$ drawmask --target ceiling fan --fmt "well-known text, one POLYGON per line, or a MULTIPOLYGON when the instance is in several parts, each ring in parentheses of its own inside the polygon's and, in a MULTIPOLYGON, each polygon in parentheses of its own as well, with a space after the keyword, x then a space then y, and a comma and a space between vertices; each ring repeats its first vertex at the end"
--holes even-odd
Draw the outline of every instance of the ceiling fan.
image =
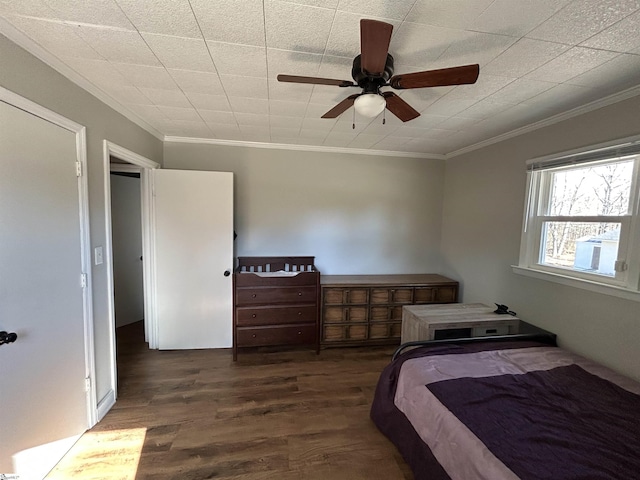
POLYGON ((389 91, 380 92, 381 87, 390 87, 394 89, 408 89, 467 84, 475 83, 479 74, 479 65, 477 64, 397 75, 394 76, 394 59, 388 52, 393 26, 381 21, 362 19, 360 23, 361 37, 361 54, 353 59, 352 76, 354 81, 290 75, 277 75, 278 82, 286 82, 361 88, 363 92, 349 96, 323 115, 322 118, 336 118, 352 106, 362 115, 369 117, 376 117, 386 108, 397 117, 404 122, 417 118, 420 114, 399 96, 389 91))

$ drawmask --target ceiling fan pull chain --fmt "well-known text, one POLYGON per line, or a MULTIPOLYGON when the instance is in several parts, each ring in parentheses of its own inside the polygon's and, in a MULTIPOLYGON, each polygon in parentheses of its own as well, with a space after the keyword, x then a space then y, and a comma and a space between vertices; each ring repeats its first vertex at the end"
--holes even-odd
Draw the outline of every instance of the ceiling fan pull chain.
POLYGON ((382 124, 385 125, 386 123, 386 107, 383 111, 383 117, 382 124))
POLYGON ((353 118, 352 129, 355 129, 355 107, 353 110, 353 118))

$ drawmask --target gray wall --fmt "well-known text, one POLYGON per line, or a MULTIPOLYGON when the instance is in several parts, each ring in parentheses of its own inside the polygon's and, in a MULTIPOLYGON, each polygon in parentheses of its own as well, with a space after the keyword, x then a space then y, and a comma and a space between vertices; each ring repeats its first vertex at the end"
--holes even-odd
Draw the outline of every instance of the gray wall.
POLYGON ((636 379, 640 378, 640 303, 514 274, 509 266, 518 264, 525 195, 526 174, 525 163, 527 159, 625 137, 640 134, 640 98, 636 97, 530 133, 448 160, 444 196, 442 248, 445 273, 463 280, 463 302, 506 303, 522 318, 558 334, 561 346, 594 359, 636 379))
POLYGON ((143 271, 141 259, 142 251, 141 194, 141 185, 140 178, 111 174, 112 234, 114 297, 116 328, 142 320, 144 315, 143 271))
POLYGON ((236 256, 285 255, 313 255, 321 272, 326 274, 412 273, 440 272, 440 238, 444 160, 307 152, 298 151, 166 142, 164 158, 166 168, 230 171, 235 173, 235 204, 236 256))
MULTIPOLYGON (((87 128, 87 144, 91 247, 105 245, 105 223, 103 163, 103 140, 106 139, 157 162, 162 163, 162 142, 103 103, 0 34, 0 86, 12 91, 82 125, 87 128)), ((108 314, 107 281, 106 264, 92 268, 94 325, 95 339, 97 396, 99 401, 107 394, 110 384, 110 331, 108 314)))

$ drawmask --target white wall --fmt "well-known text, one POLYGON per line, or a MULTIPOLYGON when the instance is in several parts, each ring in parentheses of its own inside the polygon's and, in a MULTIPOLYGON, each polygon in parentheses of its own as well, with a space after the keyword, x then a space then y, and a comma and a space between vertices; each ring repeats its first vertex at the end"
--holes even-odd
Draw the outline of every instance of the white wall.
MULTIPOLYGON (((105 222, 103 164, 102 142, 106 139, 157 162, 162 163, 162 142, 97 99, 0 34, 0 85, 32 101, 87 127, 87 145, 91 247, 105 246, 105 222)), ((111 331, 108 310, 106 264, 92 267, 94 328, 96 363, 96 385, 98 401, 109 393, 111 370, 111 331)))
POLYGON ((142 252, 141 203, 141 191, 140 178, 111 174, 112 235, 114 289, 114 296, 116 327, 120 327, 144 319, 144 312, 143 270, 141 258, 142 252))
POLYGON ((444 161, 426 159, 309 152, 183 143, 165 143, 164 159, 166 168, 229 171, 235 172, 235 208, 236 256, 287 255, 313 255, 322 274, 423 273, 440 271, 440 234, 444 161))
POLYGON ((629 136, 640 133, 640 98, 631 99, 452 159, 447 161, 444 197, 442 246, 445 274, 462 279, 462 302, 506 303, 523 319, 557 333, 561 345, 580 354, 590 357, 636 379, 640 379, 640 308, 639 303, 514 274, 510 267, 518 262, 525 196, 526 169, 524 164, 527 159, 629 136))

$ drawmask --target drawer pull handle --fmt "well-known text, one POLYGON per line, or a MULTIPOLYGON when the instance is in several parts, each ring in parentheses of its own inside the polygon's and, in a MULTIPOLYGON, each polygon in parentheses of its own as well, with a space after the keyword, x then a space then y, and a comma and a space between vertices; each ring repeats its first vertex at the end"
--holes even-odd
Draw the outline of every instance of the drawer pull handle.
POLYGON ((252 298, 255 298, 256 296, 255 292, 253 295, 252 293, 252 298))
POLYGON ((302 292, 298 292, 298 296, 302 296, 302 292))
POLYGON ((300 311, 299 310, 298 315, 302 315, 302 312, 300 311))
POLYGON ((298 331, 298 335, 301 335, 303 333, 300 331, 298 331))
POLYGON ((256 318, 256 314, 252 314, 252 318, 256 318))
POLYGON ((252 338, 256 338, 256 334, 252 334, 252 338))

